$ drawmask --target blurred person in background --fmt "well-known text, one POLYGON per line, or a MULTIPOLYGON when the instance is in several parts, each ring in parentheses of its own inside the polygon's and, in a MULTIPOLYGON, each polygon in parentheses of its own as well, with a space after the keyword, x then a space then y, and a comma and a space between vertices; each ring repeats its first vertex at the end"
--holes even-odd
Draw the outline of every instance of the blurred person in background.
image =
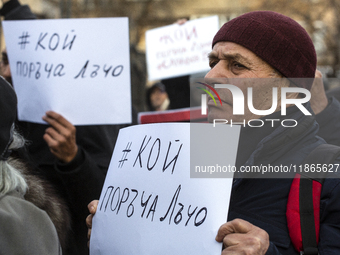
POLYGON ((150 111, 161 111, 168 110, 170 105, 170 101, 164 85, 160 82, 158 82, 154 84, 147 90, 147 101, 148 107, 150 111))
POLYGON ((9 65, 8 58, 6 50, 3 50, 1 53, 0 69, 0 73, 3 78, 11 84, 12 84, 12 79, 9 65))
MULTIPOLYGON (((165 89, 167 92, 170 103, 169 109, 178 109, 190 107, 190 75, 186 75, 182 76, 174 77, 160 80, 163 85, 164 83, 165 89)), ((177 20, 174 24, 182 25, 186 23, 189 19, 190 18, 182 18, 177 20)))

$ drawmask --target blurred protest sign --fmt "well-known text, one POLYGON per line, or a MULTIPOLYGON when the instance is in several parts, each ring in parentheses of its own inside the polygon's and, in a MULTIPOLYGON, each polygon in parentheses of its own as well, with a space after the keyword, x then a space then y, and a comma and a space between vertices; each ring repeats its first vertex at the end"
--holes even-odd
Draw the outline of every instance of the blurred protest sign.
POLYGON ((232 182, 232 178, 192 178, 191 170, 198 169, 190 158, 199 150, 203 151, 206 159, 210 159, 210 154, 217 154, 219 159, 213 163, 221 165, 235 164, 240 127, 236 126, 220 125, 215 127, 211 124, 169 123, 139 125, 121 129, 116 144, 100 199, 96 214, 93 220, 90 249, 91 255, 128 254, 153 255, 182 254, 221 254, 222 244, 215 241, 215 237, 220 226, 226 222, 232 182), (195 139, 195 149, 191 144, 195 139))
POLYGON ((201 72, 210 70, 209 63, 207 55, 211 50, 212 41, 214 36, 218 30, 219 26, 218 15, 210 17, 189 21, 182 25, 176 24, 171 25, 150 30, 146 32, 146 57, 147 61, 148 77, 150 81, 201 72))
POLYGON ((58 112, 68 119, 73 125, 110 124, 131 123, 130 64, 128 18, 97 18, 95 19, 31 20, 27 21, 3 21, 6 44, 14 86, 18 96, 18 114, 19 120, 40 123, 44 123, 41 118, 45 115, 45 111, 52 110, 58 112))

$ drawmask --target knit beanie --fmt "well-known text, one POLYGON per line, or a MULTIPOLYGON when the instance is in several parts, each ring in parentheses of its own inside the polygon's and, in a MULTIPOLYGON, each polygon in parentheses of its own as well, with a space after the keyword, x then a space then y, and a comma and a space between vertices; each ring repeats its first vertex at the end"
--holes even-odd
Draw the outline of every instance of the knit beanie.
POLYGON ((8 147, 12 141, 13 137, 13 133, 14 123, 16 119, 17 107, 17 99, 16 94, 14 90, 10 84, 4 79, 0 75, 0 160, 7 160, 9 154, 8 147))
POLYGON ((224 24, 214 37, 212 47, 218 42, 223 41, 234 42, 250 50, 286 77, 293 81, 296 85, 310 90, 316 70, 316 52, 312 41, 305 29, 295 21, 288 17, 278 13, 270 11, 257 11, 244 14, 224 24), (295 78, 313 78, 311 79, 293 79, 295 78))

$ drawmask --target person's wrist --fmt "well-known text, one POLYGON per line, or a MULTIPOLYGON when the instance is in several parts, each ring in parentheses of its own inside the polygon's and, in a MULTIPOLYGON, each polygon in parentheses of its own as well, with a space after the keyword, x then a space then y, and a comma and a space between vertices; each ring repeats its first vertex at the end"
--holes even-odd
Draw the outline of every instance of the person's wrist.
POLYGON ((78 146, 76 146, 73 151, 73 152, 66 156, 62 161, 67 164, 74 160, 75 156, 76 157, 78 153, 78 146))
POLYGON ((75 157, 71 161, 67 163, 60 160, 57 161, 57 168, 62 172, 70 172, 74 170, 83 164, 85 160, 85 156, 84 151, 80 148, 82 147, 78 147, 77 153, 75 157))

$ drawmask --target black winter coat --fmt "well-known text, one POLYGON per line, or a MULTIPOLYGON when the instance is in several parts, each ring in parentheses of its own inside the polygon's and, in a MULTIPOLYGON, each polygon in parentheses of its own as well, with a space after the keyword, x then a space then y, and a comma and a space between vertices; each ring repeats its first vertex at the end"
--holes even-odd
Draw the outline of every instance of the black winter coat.
MULTIPOLYGON (((229 211, 228 220, 232 220, 236 218, 241 218, 265 230, 269 234, 270 240, 270 246, 266 254, 274 255, 281 254, 299 254, 294 248, 291 242, 288 232, 286 216, 286 210, 287 200, 292 180, 291 178, 260 178, 261 176, 239 175, 239 178, 234 180, 229 211)), ((290 107, 287 112, 287 116, 282 116, 277 112, 263 118, 268 119, 294 119, 298 121, 298 125, 293 128, 286 128, 279 125, 275 128, 268 126, 261 128, 254 128, 246 127, 241 129, 241 133, 238 152, 237 163, 238 170, 241 166, 264 165, 278 166, 282 164, 288 166, 300 165, 308 154, 318 145, 326 142, 321 138, 316 136, 318 129, 318 125, 312 116, 304 116, 296 107, 290 107)), ((319 249, 320 255, 340 254, 340 206, 340 178, 325 179, 321 195, 320 230, 320 238, 319 249)), ((291 173, 286 177, 293 177, 296 173, 291 173)), ((339 177, 337 173, 335 177, 339 177)))

